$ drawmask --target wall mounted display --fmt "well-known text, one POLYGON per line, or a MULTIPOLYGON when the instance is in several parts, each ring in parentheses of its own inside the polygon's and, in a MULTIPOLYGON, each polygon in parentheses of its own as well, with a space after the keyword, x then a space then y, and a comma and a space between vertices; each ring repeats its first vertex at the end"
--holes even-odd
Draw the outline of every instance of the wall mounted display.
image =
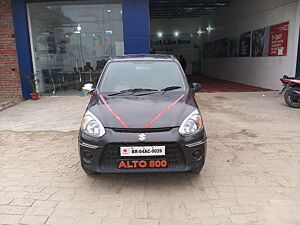
POLYGON ((223 38, 225 39, 221 39, 214 42, 214 57, 217 58, 223 58, 227 57, 228 53, 228 38, 223 38))
POLYGON ((250 57, 251 40, 251 32, 247 32, 245 33, 244 33, 240 35, 239 44, 239 56, 242 57, 250 57))
POLYGON ((228 57, 238 57, 239 55, 239 41, 238 37, 230 37, 228 40, 228 57))
POLYGON ((263 29, 259 29, 252 32, 252 57, 260 57, 265 56, 267 55, 268 45, 269 28, 261 28, 263 29))
POLYGON ((213 48, 213 42, 207 42, 209 43, 204 43, 203 46, 203 58, 213 58, 214 54, 213 53, 214 49, 213 48))
POLYGON ((270 56, 285 56, 287 55, 288 39, 289 21, 284 23, 278 24, 270 27, 269 45, 268 54, 270 56))

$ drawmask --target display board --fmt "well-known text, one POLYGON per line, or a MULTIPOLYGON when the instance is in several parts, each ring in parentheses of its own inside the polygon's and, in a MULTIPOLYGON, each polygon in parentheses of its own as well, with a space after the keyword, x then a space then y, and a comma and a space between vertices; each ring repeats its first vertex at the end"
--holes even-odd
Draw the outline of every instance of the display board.
POLYGON ((239 55, 239 38, 237 37, 230 37, 228 40, 228 57, 238 57, 239 55))
POLYGON ((268 52, 268 56, 285 56, 287 55, 288 39, 289 21, 284 23, 278 24, 270 27, 269 46, 268 52))
POLYGON ((213 58, 214 55, 213 42, 207 42, 209 43, 205 43, 203 46, 203 57, 206 58, 213 58))
POLYGON ((228 53, 228 38, 223 38, 225 39, 221 39, 214 42, 214 57, 217 58, 223 58, 227 57, 228 53))
POLYGON ((263 29, 259 29, 252 32, 252 57, 258 57, 267 56, 268 42, 269 29, 267 28, 261 28, 263 29))
POLYGON ((251 32, 249 31, 250 32, 246 32, 240 35, 240 39, 239 54, 240 57, 248 57, 250 56, 251 40, 251 32))
POLYGON ((281 56, 286 56, 288 49, 288 40, 289 22, 285 22, 279 24, 262 28, 256 30, 243 33, 238 36, 232 36, 228 38, 219 39, 214 41, 207 42, 203 44, 203 58, 213 58, 236 57, 246 57, 281 56))

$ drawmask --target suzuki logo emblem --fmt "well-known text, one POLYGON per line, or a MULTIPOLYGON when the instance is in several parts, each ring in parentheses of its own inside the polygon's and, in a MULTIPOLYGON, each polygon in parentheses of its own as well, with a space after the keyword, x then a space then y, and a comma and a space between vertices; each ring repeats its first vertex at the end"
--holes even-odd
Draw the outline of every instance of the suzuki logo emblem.
POLYGON ((138 138, 141 142, 142 141, 146 140, 146 135, 145 134, 141 134, 137 137, 140 137, 138 138))

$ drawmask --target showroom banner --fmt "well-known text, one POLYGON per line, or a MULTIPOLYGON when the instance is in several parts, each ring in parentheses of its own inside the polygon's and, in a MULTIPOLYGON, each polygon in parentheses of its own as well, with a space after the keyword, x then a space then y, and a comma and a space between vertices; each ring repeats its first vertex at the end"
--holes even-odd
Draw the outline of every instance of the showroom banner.
POLYGON ((239 41, 238 37, 230 37, 228 40, 228 57, 238 57, 239 55, 239 41))
POLYGON ((232 36, 228 38, 219 39, 212 42, 208 42, 203 44, 203 58, 213 58, 236 57, 247 57, 280 56, 286 56, 287 54, 288 40, 289 22, 285 22, 279 24, 247 32, 243 33, 239 36, 232 36))
POLYGON ((252 32, 252 57, 258 57, 267 56, 269 36, 269 28, 261 28, 263 29, 259 29, 252 32))
POLYGON ((227 57, 228 53, 228 38, 223 38, 225 39, 221 39, 214 42, 214 57, 217 58, 223 58, 227 57))
POLYGON ((156 35, 152 35, 150 38, 150 42, 152 50, 153 49, 157 49, 157 50, 161 49, 170 48, 194 48, 194 44, 195 46, 198 42, 197 43, 198 39, 193 36, 192 36, 189 34, 181 34, 180 37, 174 37, 174 35, 172 34, 165 34, 164 37, 157 37, 156 35))
POLYGON ((203 58, 213 58, 214 55, 213 42, 207 42, 209 43, 204 43, 203 46, 203 58))
POLYGON ((270 27, 269 45, 268 54, 270 56, 286 56, 287 54, 288 38, 289 22, 285 22, 285 23, 278 24, 270 27))
POLYGON ((240 35, 240 39, 239 54, 240 57, 248 57, 250 56, 251 40, 251 31, 244 33, 240 35))

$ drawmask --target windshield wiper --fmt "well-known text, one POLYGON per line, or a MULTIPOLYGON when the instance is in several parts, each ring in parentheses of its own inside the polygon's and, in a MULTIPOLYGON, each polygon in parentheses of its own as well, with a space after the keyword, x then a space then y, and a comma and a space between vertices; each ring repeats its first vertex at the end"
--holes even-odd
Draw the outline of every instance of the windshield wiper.
POLYGON ((150 92, 146 93, 148 92, 144 93, 135 95, 136 96, 141 96, 150 95, 158 92, 156 91, 151 91, 153 92, 150 92))
POLYGON ((153 89, 141 88, 136 88, 132 89, 128 89, 122 90, 119 92, 108 95, 109 96, 113 96, 123 94, 128 92, 133 94, 139 92, 155 91, 159 91, 157 89, 153 89))
POLYGON ((163 94, 168 91, 179 89, 182 87, 179 86, 171 86, 167 87, 160 90, 163 91, 163 94))

